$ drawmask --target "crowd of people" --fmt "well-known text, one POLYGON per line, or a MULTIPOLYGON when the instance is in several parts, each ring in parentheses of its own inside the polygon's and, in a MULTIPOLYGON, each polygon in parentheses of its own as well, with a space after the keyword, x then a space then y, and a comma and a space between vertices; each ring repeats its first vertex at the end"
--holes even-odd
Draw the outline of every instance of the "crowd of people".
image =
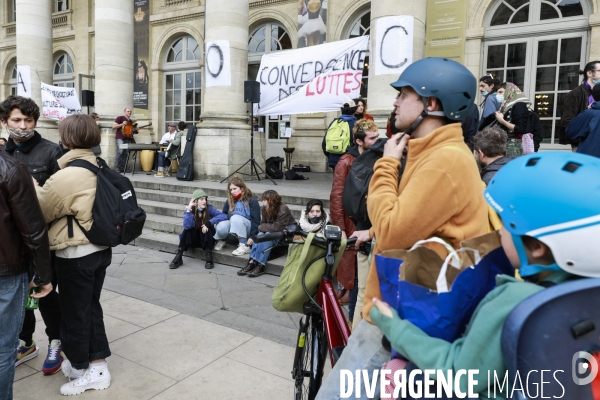
MULTIPOLYGON (((352 334, 347 346, 319 392, 317 399, 340 399, 340 370, 376 370, 393 358, 387 343, 404 357, 395 368, 405 368, 410 361, 422 369, 506 371, 500 346, 501 326, 510 312, 524 299, 548 286, 579 278, 600 276, 600 270, 579 250, 592 244, 600 210, 595 202, 587 202, 575 212, 563 212, 584 196, 591 178, 600 174, 600 125, 600 62, 589 62, 581 73, 585 79, 565 98, 559 140, 572 145, 573 152, 537 152, 543 139, 540 122, 531 102, 515 84, 486 75, 479 80, 479 90, 483 97, 480 116, 475 103, 478 80, 462 65, 447 59, 430 58, 413 62, 391 86, 398 92, 388 124, 388 138, 382 138, 364 99, 347 100, 331 126, 351 136, 342 152, 332 152, 326 133, 322 148, 334 173, 330 199, 331 213, 326 213, 321 200, 310 200, 297 221, 276 190, 267 190, 257 198, 242 179, 234 175, 227 183, 228 199, 221 205, 210 203, 206 190, 195 189, 185 207, 178 251, 168 268, 182 267, 184 252, 194 247, 205 252, 205 268, 214 269, 213 251, 222 251, 228 243, 235 243, 234 255, 248 259, 237 275, 255 277, 265 274, 270 253, 276 242, 255 243, 256 238, 268 232, 281 232, 296 221, 303 230, 320 234, 329 222, 341 227, 343 238, 357 237, 356 246, 345 253, 336 271, 339 301, 348 302, 352 334), (450 343, 429 336, 381 301, 380 286, 372 255, 389 250, 408 249, 421 240, 438 237, 457 250, 462 241, 489 233, 491 208, 504 224, 500 231, 502 247, 522 280, 505 276, 480 305, 463 336, 450 343), (366 219, 347 209, 345 199, 349 177, 359 164, 369 172, 366 219), (548 236, 549 228, 567 223, 571 230, 548 236), (529 203, 552 197, 554 201, 546 207, 531 207, 529 203), (592 233, 581 236, 582 228, 592 233)), ((37 356, 39 350, 34 341, 35 317, 32 309, 25 309, 26 298, 38 299, 49 345, 42 372, 47 375, 62 371, 70 380, 60 387, 61 394, 70 395, 110 387, 111 377, 105 359, 111 355, 99 300, 107 268, 111 261, 111 248, 91 243, 82 229, 90 229, 96 186, 94 173, 83 168, 67 168, 72 161, 83 160, 98 166, 95 154, 101 139, 97 115, 72 115, 59 124, 60 145, 45 140, 35 129, 41 112, 31 99, 12 95, 3 102, 0 118, 10 137, 0 139, 0 235, 6 239, 0 249, 0 399, 11 399, 14 367, 37 356)), ((125 136, 122 129, 133 124, 130 108, 113 122, 118 147, 114 170, 124 172, 126 153, 121 145, 134 139, 125 136)), ((160 143, 179 147, 185 126, 170 124, 160 143)), ((162 177, 173 154, 166 150, 159 152, 157 177, 162 177)), ((432 243, 429 247, 445 259, 446 248, 432 243)), ((481 379, 476 389, 481 394, 493 383, 481 379)))

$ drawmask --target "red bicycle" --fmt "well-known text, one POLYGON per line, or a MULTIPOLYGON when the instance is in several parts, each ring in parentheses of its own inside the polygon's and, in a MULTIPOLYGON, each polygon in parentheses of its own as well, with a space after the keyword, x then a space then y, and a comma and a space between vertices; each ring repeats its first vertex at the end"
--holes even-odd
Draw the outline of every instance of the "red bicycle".
MULTIPOLYGON (((295 400, 314 400, 321 385, 326 356, 328 352, 332 368, 341 355, 348 341, 350 334, 350 329, 335 294, 332 284, 332 273, 335 261, 335 256, 342 244, 342 231, 338 226, 328 225, 324 228, 325 238, 314 237, 311 244, 324 248, 327 252, 311 260, 305 267, 302 278, 302 284, 305 292, 310 300, 303 305, 303 316, 300 320, 299 329, 293 365, 292 375, 295 382, 295 400), (306 273, 315 262, 325 257, 326 267, 314 298, 308 290, 305 283, 306 273)), ((285 242, 291 242, 294 236, 307 237, 308 233, 300 230, 295 226, 290 226, 285 232, 269 233, 259 236, 255 242, 278 240, 285 242)), ((353 238, 346 241, 347 246, 353 245, 357 240, 353 238)))

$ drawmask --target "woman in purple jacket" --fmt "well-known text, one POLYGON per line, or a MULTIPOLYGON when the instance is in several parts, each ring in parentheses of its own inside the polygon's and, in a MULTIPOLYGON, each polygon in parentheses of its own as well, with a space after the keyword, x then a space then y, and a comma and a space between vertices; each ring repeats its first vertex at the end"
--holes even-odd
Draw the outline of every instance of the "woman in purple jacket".
POLYGON ((183 252, 190 247, 194 248, 197 247, 201 248, 205 251, 206 257, 205 269, 210 269, 214 268, 212 253, 215 241, 213 237, 216 233, 215 228, 216 224, 227 219, 226 215, 214 207, 208 204, 207 200, 208 196, 201 188, 193 192, 192 198, 185 211, 183 219, 184 232, 179 236, 180 240, 178 252, 169 266, 170 269, 175 269, 182 265, 182 260, 183 252))

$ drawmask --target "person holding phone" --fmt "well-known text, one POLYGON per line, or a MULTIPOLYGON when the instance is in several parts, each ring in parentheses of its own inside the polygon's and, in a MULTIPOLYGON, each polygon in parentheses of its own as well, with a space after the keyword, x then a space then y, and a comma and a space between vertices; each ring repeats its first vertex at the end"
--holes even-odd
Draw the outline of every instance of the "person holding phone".
POLYGON ((193 192, 192 198, 186 208, 183 219, 183 224, 184 230, 180 236, 179 248, 174 259, 169 266, 170 269, 176 269, 183 264, 182 259, 183 254, 189 247, 196 248, 202 248, 205 252, 206 257, 205 268, 210 269, 214 268, 212 252, 215 242, 214 236, 216 232, 215 228, 216 224, 227 219, 227 216, 219 210, 208 204, 208 196, 202 189, 198 189, 193 192))

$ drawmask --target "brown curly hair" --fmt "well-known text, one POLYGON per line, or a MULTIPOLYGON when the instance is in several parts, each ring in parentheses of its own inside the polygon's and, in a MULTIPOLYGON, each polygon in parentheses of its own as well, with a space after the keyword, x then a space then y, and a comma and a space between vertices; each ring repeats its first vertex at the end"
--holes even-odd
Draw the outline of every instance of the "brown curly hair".
POLYGON ((266 190, 262 195, 261 199, 268 201, 268 206, 266 210, 262 209, 262 212, 266 215, 265 221, 274 221, 276 218, 280 208, 282 201, 281 197, 276 191, 272 190, 266 190))
POLYGON ((235 175, 230 178, 227 184, 227 189, 228 199, 230 210, 233 210, 236 201, 233 197, 229 189, 230 189, 231 184, 240 188, 242 192, 242 196, 239 200, 244 201, 242 202, 248 203, 253 196, 252 191, 247 187, 245 183, 241 178, 235 175))

